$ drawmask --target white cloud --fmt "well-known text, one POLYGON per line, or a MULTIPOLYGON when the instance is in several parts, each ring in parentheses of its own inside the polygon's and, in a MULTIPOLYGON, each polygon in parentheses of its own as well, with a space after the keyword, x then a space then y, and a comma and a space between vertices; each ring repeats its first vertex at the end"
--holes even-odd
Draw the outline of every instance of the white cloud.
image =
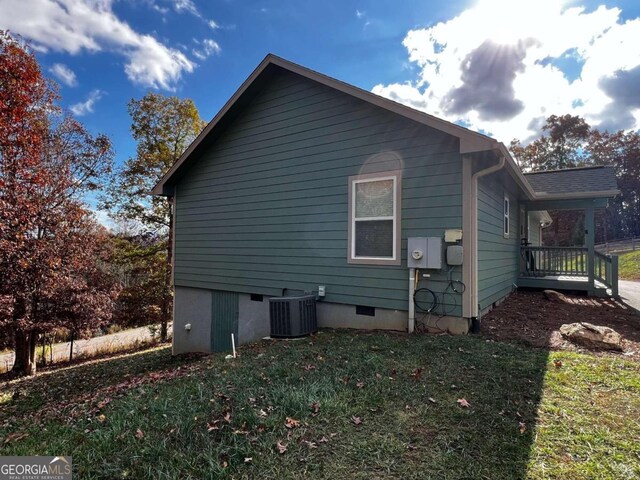
POLYGON ((360 11, 356 9, 356 11, 355 13, 357 18, 359 18, 359 19, 364 17, 365 16, 365 12, 361 11, 360 11))
POLYGON ((640 64, 640 18, 621 23, 619 9, 602 6, 591 12, 580 6, 569 7, 555 0, 540 0, 536 2, 515 2, 511 0, 484 0, 451 19, 426 28, 408 31, 403 43, 408 52, 409 61, 418 66, 416 77, 402 84, 376 85, 373 92, 449 120, 463 123, 473 129, 484 131, 507 143, 514 137, 525 139, 537 134, 542 120, 549 115, 569 113, 585 117, 591 124, 609 128, 639 128, 638 102, 631 102, 615 88, 619 85, 633 85, 633 79, 640 76, 633 69, 640 64), (574 75, 566 75, 568 59, 574 66, 574 75))
POLYGON ((213 20, 210 20, 207 22, 209 26, 212 30, 215 30, 221 28, 219 24, 213 20))
POLYGON ((201 60, 204 60, 210 56, 214 54, 219 54, 221 51, 219 44, 215 41, 211 39, 205 39, 202 41, 193 40, 199 45, 199 48, 195 48, 192 52, 194 56, 195 56, 201 60))
POLYGON ((73 114, 77 116, 83 116, 94 112, 94 107, 97 102, 101 99, 104 94, 101 90, 97 89, 91 91, 84 102, 80 102, 70 106, 70 109, 73 114))
POLYGON ((154 3, 154 4, 151 5, 152 9, 158 12, 163 15, 165 15, 169 12, 169 8, 165 7, 162 7, 154 3))
POLYGON ((72 87, 77 85, 77 79, 76 75, 70 68, 63 64, 59 63, 55 63, 49 70, 59 81, 68 86, 72 87))
POLYGON ((112 0, 3 0, 0 4, 0 27, 11 30, 34 42, 35 48, 42 50, 51 50, 77 54, 84 51, 92 52, 107 51, 115 52, 126 57, 125 71, 131 81, 144 86, 172 90, 183 74, 192 72, 196 65, 179 51, 165 45, 150 35, 137 32, 125 22, 118 18, 112 10, 112 0))
POLYGON ((202 17, 196 6, 192 0, 174 0, 174 8, 178 13, 187 12, 197 17, 202 17))

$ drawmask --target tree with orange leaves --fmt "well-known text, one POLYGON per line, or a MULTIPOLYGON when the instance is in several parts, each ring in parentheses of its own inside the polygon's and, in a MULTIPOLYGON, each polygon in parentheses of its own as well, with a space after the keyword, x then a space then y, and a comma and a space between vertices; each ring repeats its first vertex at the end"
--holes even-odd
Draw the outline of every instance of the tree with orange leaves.
POLYGON ((13 334, 16 354, 13 370, 16 374, 35 374, 35 348, 40 335, 58 327, 65 327, 77 331, 98 326, 110 318, 112 305, 117 289, 103 265, 108 255, 106 232, 94 221, 82 202, 84 193, 100 187, 100 180, 111 170, 112 154, 110 141, 102 135, 93 136, 79 123, 56 107, 57 93, 54 85, 45 79, 32 52, 23 43, 6 32, 0 31, 0 326, 13 334))

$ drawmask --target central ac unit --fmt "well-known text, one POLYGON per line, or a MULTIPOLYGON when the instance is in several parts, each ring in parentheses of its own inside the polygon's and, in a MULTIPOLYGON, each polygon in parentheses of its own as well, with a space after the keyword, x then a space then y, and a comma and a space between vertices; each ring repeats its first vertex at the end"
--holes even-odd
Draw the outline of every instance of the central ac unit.
POLYGON ((269 299, 271 333, 271 337, 278 338, 287 338, 305 336, 317 331, 316 300, 315 295, 305 295, 297 297, 275 297, 269 299))

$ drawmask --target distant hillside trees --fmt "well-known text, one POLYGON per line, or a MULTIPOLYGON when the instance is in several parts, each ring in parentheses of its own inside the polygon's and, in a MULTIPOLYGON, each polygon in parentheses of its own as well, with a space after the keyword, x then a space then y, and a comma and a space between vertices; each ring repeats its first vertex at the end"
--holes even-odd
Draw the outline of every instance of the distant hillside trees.
POLYGON ((114 310, 112 323, 121 327, 129 328, 161 323, 163 302, 165 297, 166 244, 163 237, 149 233, 135 233, 123 231, 112 234, 112 240, 114 247, 114 254, 111 260, 111 267, 113 272, 122 288, 118 296, 114 310))
MULTIPOLYGON (((640 133, 636 131, 603 132, 589 126, 585 120, 577 116, 568 115, 560 116, 553 115, 547 118, 541 137, 524 146, 518 139, 511 142, 510 149, 525 171, 536 171, 599 165, 609 165, 615 168, 618 184, 621 194, 609 201, 609 206, 597 216, 596 243, 614 239, 640 235, 640 133)), ((554 218, 553 235, 545 240, 561 245, 575 243, 577 233, 573 227, 580 219, 576 212, 557 211, 551 214, 554 218)))
POLYGON ((55 86, 45 79, 31 51, 8 33, 0 31, 0 328, 13 334, 16 357, 13 370, 16 374, 35 374, 35 348, 40 335, 60 327, 79 332, 101 325, 111 318, 113 301, 119 289, 104 264, 108 261, 110 245, 106 231, 94 221, 82 202, 84 194, 101 186, 101 180, 111 171, 112 153, 110 141, 103 135, 93 136, 78 122, 62 113, 55 103, 58 97, 55 86))
MULTIPOLYGON (((164 251, 164 262, 161 273, 164 279, 162 286, 160 310, 161 341, 167 340, 167 326, 172 314, 172 288, 171 281, 173 218, 173 205, 171 199, 151 196, 150 191, 160 179, 178 159, 205 126, 192 100, 152 93, 148 93, 142 99, 130 101, 128 107, 132 121, 131 130, 134 138, 138 143, 135 157, 128 159, 122 168, 116 172, 110 185, 102 199, 101 206, 110 212, 115 220, 130 220, 139 226, 139 233, 157 235, 157 241, 162 243, 164 251)), ((155 277, 160 272, 153 270, 148 273, 155 277)), ((144 261, 149 261, 152 257, 147 257, 144 261)), ((154 261, 160 257, 154 256, 154 261)))

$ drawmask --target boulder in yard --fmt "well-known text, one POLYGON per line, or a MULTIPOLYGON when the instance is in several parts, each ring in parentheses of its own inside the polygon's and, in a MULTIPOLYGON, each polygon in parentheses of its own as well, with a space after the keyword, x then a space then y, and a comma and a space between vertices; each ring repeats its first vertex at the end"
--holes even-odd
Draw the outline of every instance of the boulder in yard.
POLYGON ((614 330, 608 327, 595 325, 581 322, 582 323, 563 324, 559 330, 563 337, 573 343, 587 347, 597 349, 616 350, 623 351, 621 343, 622 338, 620 334, 614 330))
POLYGON ((546 299, 552 302, 564 303, 568 303, 566 297, 562 293, 552 290, 547 289, 547 290, 542 291, 546 299))

